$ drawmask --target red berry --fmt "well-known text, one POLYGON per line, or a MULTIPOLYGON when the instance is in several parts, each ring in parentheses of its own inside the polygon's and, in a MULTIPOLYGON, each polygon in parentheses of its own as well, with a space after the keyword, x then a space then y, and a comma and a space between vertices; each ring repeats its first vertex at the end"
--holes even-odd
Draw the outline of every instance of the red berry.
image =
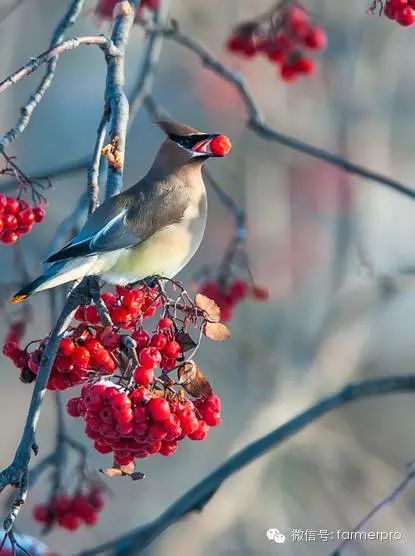
POLYGON ((42 505, 38 505, 34 506, 33 511, 33 516, 34 520, 39 522, 42 523, 46 523, 50 522, 53 517, 52 513, 50 511, 46 505, 40 504, 42 505))
POLYGON ((59 348, 61 353, 66 356, 70 356, 74 351, 76 347, 76 346, 72 339, 70 338, 63 338, 60 343, 60 348, 59 348))
POLYGON ((112 307, 110 311, 110 315, 114 323, 118 326, 124 326, 130 323, 132 317, 130 312, 125 308, 121 306, 114 306, 116 307, 112 307))
POLYGON ((167 317, 164 317, 160 319, 158 323, 158 327, 160 330, 164 330, 169 329, 173 326, 173 320, 167 317))
POLYGON ((172 359, 176 358, 180 355, 181 351, 181 347, 179 343, 176 340, 172 340, 168 342, 163 350, 163 354, 167 357, 172 359))
POLYGON ((311 49, 320 50, 325 49, 327 42, 327 38, 326 34, 324 30, 318 27, 312 27, 308 32, 304 39, 304 44, 311 49))
POLYGON ((101 439, 98 439, 94 441, 94 447, 99 453, 106 454, 112 452, 112 448, 111 447, 105 440, 101 439))
POLYGON ((80 525, 80 519, 76 514, 72 513, 66 513, 63 515, 58 517, 58 521, 59 525, 64 528, 71 531, 74 531, 78 529, 80 525))
POLYGON ((25 227, 30 226, 35 222, 35 217, 34 213, 32 209, 28 208, 29 209, 21 210, 17 215, 17 219, 20 225, 25 227))
POLYGON ((170 441, 163 441, 159 450, 159 453, 164 456, 169 456, 173 455, 176 451, 178 447, 178 443, 175 439, 170 441))
POLYGON ((160 333, 157 333, 152 336, 150 343, 151 346, 156 348, 161 351, 164 349, 167 343, 167 338, 164 334, 160 333))
POLYGON ((66 405, 66 409, 68 414, 72 417, 80 417, 79 404, 79 398, 71 398, 73 399, 69 399, 66 405))
POLYGON ((302 57, 304 58, 299 58, 292 66, 293 70, 296 72, 305 74, 309 74, 313 73, 315 69, 315 65, 314 61, 310 58, 302 57))
POLYGON ((161 362, 161 355, 158 349, 151 347, 146 347, 140 351, 139 356, 139 361, 141 366, 147 368, 151 368, 153 369, 158 366, 161 362))
POLYGON ((18 213, 20 209, 20 204, 18 199, 10 197, 7 197, 7 201, 5 206, 4 211, 9 214, 14 214, 14 215, 18 213))
POLYGON ((137 349, 140 350, 148 346, 150 342, 150 336, 144 329, 140 329, 133 332, 132 337, 137 343, 137 349))
POLYGON ((162 398, 152 398, 148 403, 146 407, 147 410, 151 416, 155 421, 164 421, 170 417, 170 407, 168 401, 162 398))
POLYGON ((135 370, 133 376, 134 380, 137 384, 145 386, 149 385, 152 381, 154 377, 154 369, 152 368, 148 368, 139 366, 135 370))
POLYGON ((408 4, 408 0, 388 0, 388 2, 387 3, 392 7, 396 9, 399 9, 406 6, 408 4))
POLYGON ((41 223, 44 219, 46 215, 46 211, 44 207, 40 206, 38 206, 33 208, 34 218, 36 223, 41 223))
POLYGON ((1 241, 4 243, 8 244, 12 244, 16 243, 19 238, 18 234, 12 231, 5 231, 1 237, 1 241))
POLYGON ((412 8, 408 6, 402 8, 397 10, 395 14, 395 19, 400 25, 405 26, 410 26, 414 24, 415 22, 415 10, 412 8))
POLYGON ((84 368, 88 366, 90 355, 89 351, 84 347, 82 346, 76 346, 74 350, 71 355, 71 358, 74 364, 75 365, 79 367, 84 368))
POLYGON ((209 428, 207 424, 204 420, 200 420, 198 424, 198 428, 195 431, 188 435, 190 439, 195 440, 204 440, 207 436, 209 428))
POLYGON ((9 230, 16 230, 18 226, 18 221, 15 215, 13 214, 5 214, 3 217, 3 223, 6 229, 9 230))

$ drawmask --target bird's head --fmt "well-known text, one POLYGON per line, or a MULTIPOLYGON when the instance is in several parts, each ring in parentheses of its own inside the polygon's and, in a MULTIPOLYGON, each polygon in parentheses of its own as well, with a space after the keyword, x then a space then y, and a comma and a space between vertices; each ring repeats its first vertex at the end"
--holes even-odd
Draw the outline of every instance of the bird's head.
POLYGON ((209 158, 226 156, 229 152, 231 148, 231 142, 227 136, 219 134, 210 134, 201 132, 185 124, 169 120, 162 120, 157 122, 159 126, 166 134, 167 138, 162 145, 156 159, 166 167, 171 168, 182 166, 189 164, 201 164, 209 158))

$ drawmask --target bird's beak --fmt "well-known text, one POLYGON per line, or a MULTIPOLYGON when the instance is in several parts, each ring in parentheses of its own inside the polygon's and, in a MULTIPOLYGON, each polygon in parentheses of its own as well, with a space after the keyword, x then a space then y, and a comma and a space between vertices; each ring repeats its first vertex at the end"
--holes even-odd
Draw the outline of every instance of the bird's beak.
POLYGON ((217 135, 209 135, 204 139, 195 144, 192 150, 196 155, 201 155, 215 157, 224 157, 230 152, 231 148, 231 142, 227 136, 221 135, 215 134, 217 135))

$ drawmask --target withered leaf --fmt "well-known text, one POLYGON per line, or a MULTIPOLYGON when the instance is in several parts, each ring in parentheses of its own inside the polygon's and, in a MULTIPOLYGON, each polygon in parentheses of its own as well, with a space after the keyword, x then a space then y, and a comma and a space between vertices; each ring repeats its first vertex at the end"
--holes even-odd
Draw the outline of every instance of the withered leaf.
POLYGON ((187 393, 196 398, 207 396, 213 392, 209 382, 203 374, 200 369, 194 361, 188 361, 178 368, 178 381, 183 387, 187 393))
POLYGON ((195 305, 204 312, 208 320, 215 323, 220 321, 220 316, 221 312, 219 307, 215 301, 206 296, 202 294, 198 293, 195 297, 195 305))
POLYGON ((222 323, 218 322, 206 322, 203 331, 206 336, 210 339, 214 341, 226 341, 231 335, 230 331, 226 325, 222 323))
POLYGON ((100 469, 101 472, 107 476, 112 478, 115 477, 122 477, 126 476, 130 477, 134 481, 143 479, 145 476, 143 473, 135 471, 135 466, 134 462, 129 463, 131 464, 125 465, 119 465, 113 462, 113 467, 105 469, 100 469))
POLYGON ((179 343, 184 353, 185 352, 194 349, 197 345, 196 343, 187 332, 178 332, 180 333, 176 334, 176 339, 179 343))

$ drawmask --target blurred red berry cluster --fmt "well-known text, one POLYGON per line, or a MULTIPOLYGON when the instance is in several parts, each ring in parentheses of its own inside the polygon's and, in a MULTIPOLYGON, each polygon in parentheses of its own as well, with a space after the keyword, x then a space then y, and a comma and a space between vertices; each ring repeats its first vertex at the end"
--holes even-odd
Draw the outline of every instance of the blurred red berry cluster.
POLYGON ((72 417, 83 417, 85 424, 85 434, 93 440, 95 449, 102 454, 113 453, 115 465, 129 465, 137 458, 143 458, 156 453, 166 456, 174 454, 180 441, 187 436, 193 440, 203 440, 207 435, 209 427, 218 425, 221 420, 219 412, 221 407, 220 400, 215 394, 211 393, 204 397, 193 401, 168 389, 161 391, 150 386, 148 388, 133 383, 130 388, 125 388, 108 381, 84 384, 80 397, 69 399, 66 410, 72 417))
POLYGON ((314 51, 320 51, 325 48, 327 41, 326 33, 322 28, 314 24, 306 10, 296 2, 285 2, 276 7, 275 11, 264 22, 261 17, 259 20, 241 24, 237 26, 227 43, 227 49, 233 53, 237 53, 249 58, 259 54, 265 55, 271 62, 278 65, 280 77, 287 82, 291 82, 301 75, 313 74, 316 65, 310 54, 314 51))
POLYGON ((413 25, 415 22, 415 0, 386 0, 385 2, 378 0, 374 0, 368 12, 374 13, 376 11, 390 19, 395 21, 400 25, 405 27, 413 25))
POLYGON ((36 505, 33 510, 33 516, 34 520, 42 524, 49 529, 54 526, 58 526, 70 531, 75 531, 83 524, 90 526, 95 525, 105 504, 102 492, 98 487, 93 486, 86 492, 78 492, 72 496, 65 494, 60 494, 47 503, 36 505))
MULTIPOLYGON (((119 0, 99 0, 96 5, 95 10, 95 14, 101 19, 112 19, 113 15, 114 9, 119 0)), ((160 6, 160 0, 141 0, 139 8, 137 10, 137 16, 141 16, 145 10, 153 11, 157 11, 160 6)))
POLYGON ((222 281, 218 279, 210 279, 199 285, 201 293, 214 300, 220 308, 221 312, 221 317, 224 322, 229 322, 233 317, 235 308, 238 304, 247 299, 251 299, 259 301, 264 301, 268 299, 269 293, 267 289, 248 282, 242 279, 233 279, 222 281))
POLYGON ((46 203, 44 203, 31 207, 28 202, 13 197, 9 197, 0 193, 0 242, 7 244, 15 244, 21 236, 30 233, 34 225, 43 221, 46 213, 46 203))

